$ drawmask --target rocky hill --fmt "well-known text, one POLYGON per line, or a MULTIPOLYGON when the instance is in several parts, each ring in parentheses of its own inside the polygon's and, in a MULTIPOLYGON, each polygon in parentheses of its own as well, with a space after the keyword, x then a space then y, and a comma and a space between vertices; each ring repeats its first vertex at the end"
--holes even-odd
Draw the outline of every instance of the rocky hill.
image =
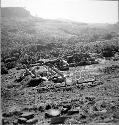
POLYGON ((8 55, 9 54, 11 50, 16 49, 16 50, 24 48, 25 52, 27 50, 34 52, 39 51, 42 49, 40 48, 45 48, 46 54, 50 52, 46 50, 51 50, 52 48, 59 52, 61 50, 61 53, 66 53, 63 51, 72 51, 75 47, 75 50, 86 51, 82 48, 84 48, 84 45, 87 51, 92 51, 96 52, 101 50, 96 50, 106 45, 113 46, 111 45, 117 46, 117 45, 119 41, 119 25, 117 24, 111 25, 113 24, 89 24, 77 22, 75 22, 67 20, 58 20, 43 19, 39 17, 34 17, 30 15, 30 12, 23 8, 19 7, 5 7, 1 9, 2 20, 1 29, 1 44, 2 52, 5 52, 5 56, 7 51, 8 55), (57 47, 61 49, 59 50, 57 48, 57 47))
POLYGON ((1 9, 1 16, 4 17, 22 17, 20 18, 24 17, 28 17, 31 16, 29 10, 28 12, 25 8, 21 7, 4 7, 2 8, 1 9))

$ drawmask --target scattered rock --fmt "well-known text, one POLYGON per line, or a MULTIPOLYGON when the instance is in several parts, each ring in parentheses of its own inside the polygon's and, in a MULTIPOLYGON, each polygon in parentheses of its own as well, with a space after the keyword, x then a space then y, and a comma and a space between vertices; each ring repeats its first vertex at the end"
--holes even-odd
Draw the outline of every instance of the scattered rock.
POLYGON ((12 117, 13 115, 13 113, 11 112, 7 112, 9 113, 3 113, 2 116, 5 117, 12 117))
POLYGON ((66 109, 70 110, 72 106, 70 105, 63 105, 63 108, 68 108, 66 109))
POLYGON ((55 118, 51 118, 51 125, 53 124, 57 125, 58 124, 64 124, 66 119, 68 118, 66 117, 53 117, 55 118))
POLYGON ((38 122, 38 119, 34 118, 29 120, 28 120, 25 122, 29 125, 30 125, 34 124, 38 122))
POLYGON ((74 109, 81 111, 82 111, 82 108, 79 106, 74 109))
POLYGON ((104 101, 103 101, 100 106, 102 108, 106 108, 107 107, 107 103, 104 101))
POLYGON ((8 71, 6 67, 1 67, 1 74, 8 74, 8 71))
POLYGON ((49 81, 53 81, 55 83, 60 83, 64 82, 64 79, 61 77, 55 76, 50 79, 49 80, 49 81))
POLYGON ((21 111, 14 111, 13 114, 17 116, 19 116, 23 114, 21 111))
POLYGON ((37 111, 40 109, 38 107, 34 106, 29 106, 31 107, 26 107, 22 110, 25 111, 33 112, 32 111, 38 112, 37 111))
POLYGON ((85 88, 85 85, 81 84, 82 85, 78 85, 77 88, 79 88, 81 90, 85 88))
POLYGON ((79 112, 79 110, 75 110, 73 111, 68 111, 67 115, 72 115, 80 113, 79 112))
POLYGON ((21 124, 26 124, 27 119, 25 118, 18 118, 18 123, 21 124))
POLYGON ((52 108, 55 109, 59 109, 59 106, 58 105, 54 103, 53 105, 52 103, 52 108))
POLYGON ((116 113, 116 112, 112 115, 111 120, 112 118, 114 122, 118 122, 117 121, 119 122, 119 113, 116 113))
POLYGON ((15 82, 21 82, 24 78, 25 77, 21 77, 20 75, 20 77, 15 79, 15 82))
POLYGON ((2 119, 2 125, 5 125, 6 123, 5 119, 3 117, 2 119))
POLYGON ((61 111, 61 113, 62 115, 67 113, 68 111, 68 109, 67 108, 63 108, 61 111))
POLYGON ((95 97, 85 97, 86 100, 90 101, 94 101, 95 99, 95 97))
POLYGON ((27 120, 30 119, 34 118, 34 114, 29 112, 26 112, 21 115, 22 118, 26 118, 27 120))
POLYGON ((100 113, 106 113, 108 111, 105 109, 98 111, 100 113))
POLYGON ((18 123, 19 122, 15 121, 14 120, 13 125, 18 125, 18 123))
POLYGON ((87 116, 83 114, 80 114, 80 119, 82 120, 87 118, 87 116))
POLYGON ((117 109, 115 105, 111 105, 110 107, 111 111, 112 109, 113 111, 117 109))
POLYGON ((38 109, 38 111, 44 112, 44 107, 43 106, 39 106, 38 109))
POLYGON ((52 106, 48 104, 47 104, 45 108, 45 110, 48 110, 52 108, 52 106))
POLYGON ((97 107, 95 105, 93 108, 93 111, 99 111, 97 107))
POLYGON ((107 117, 109 118, 105 118, 103 121, 103 122, 108 123, 113 121, 113 118, 111 117, 107 117))
POLYGON ((61 114, 65 114, 71 109, 71 105, 64 105, 62 109, 61 110, 61 114))
POLYGON ((66 84, 68 85, 72 85, 73 83, 72 78, 68 77, 70 78, 66 78, 66 84))
POLYGON ((41 78, 45 81, 48 81, 47 77, 43 77, 41 78))

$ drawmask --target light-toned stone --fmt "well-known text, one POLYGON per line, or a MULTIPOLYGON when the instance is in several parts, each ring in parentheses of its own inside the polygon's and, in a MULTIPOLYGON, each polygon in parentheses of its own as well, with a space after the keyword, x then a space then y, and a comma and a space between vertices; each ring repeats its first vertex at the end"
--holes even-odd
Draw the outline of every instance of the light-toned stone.
POLYGON ((38 122, 38 119, 34 118, 29 120, 28 120, 25 122, 29 125, 30 125, 34 124, 38 122))
POLYGON ((21 124, 25 124, 27 120, 26 118, 18 118, 18 123, 21 124))
POLYGON ((29 112, 25 112, 20 116, 27 119, 31 119, 34 118, 34 114, 29 112))

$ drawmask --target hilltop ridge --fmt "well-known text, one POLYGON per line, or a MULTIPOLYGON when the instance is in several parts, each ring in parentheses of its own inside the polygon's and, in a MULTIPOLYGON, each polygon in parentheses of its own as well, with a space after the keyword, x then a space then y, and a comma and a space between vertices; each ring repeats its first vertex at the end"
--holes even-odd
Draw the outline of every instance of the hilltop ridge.
POLYGON ((1 10, 1 16, 4 17, 30 17, 31 15, 29 11, 22 7, 2 7, 1 10))

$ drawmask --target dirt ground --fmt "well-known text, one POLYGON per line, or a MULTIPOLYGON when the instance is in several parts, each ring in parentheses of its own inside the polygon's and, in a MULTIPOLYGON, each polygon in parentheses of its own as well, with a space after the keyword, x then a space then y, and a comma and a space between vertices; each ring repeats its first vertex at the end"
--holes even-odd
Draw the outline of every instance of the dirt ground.
MULTIPOLYGON (((68 71, 62 73, 66 74, 70 74, 72 78, 72 82, 75 83, 76 79, 76 77, 74 77, 75 71, 79 72, 83 71, 90 72, 91 75, 96 77, 96 82, 101 84, 97 84, 94 86, 89 86, 90 82, 84 83, 83 82, 83 86, 76 84, 71 84, 68 89, 63 88, 65 87, 56 87, 52 89, 47 87, 46 86, 50 86, 51 82, 44 83, 45 87, 48 89, 43 90, 42 91, 41 86, 33 87, 25 87, 21 89, 20 90, 21 85, 25 84, 29 79, 29 77, 27 77, 20 83, 18 83, 14 81, 16 77, 20 76, 20 73, 24 71, 23 70, 19 70, 13 69, 9 70, 9 74, 5 75, 2 75, 1 80, 2 98, 1 103, 2 101, 2 114, 18 111, 21 112, 32 112, 38 120, 38 122, 34 124, 39 125, 50 125, 51 123, 51 118, 45 118, 45 109, 46 105, 50 105, 58 108, 58 110, 61 110, 62 106, 65 105, 70 105, 73 112, 73 110, 77 110, 80 112, 75 114, 70 115, 66 118, 65 123, 67 125, 77 124, 86 125, 118 125, 119 123, 119 61, 111 61, 107 60, 109 61, 103 61, 99 63, 101 64, 96 64, 88 66, 77 67, 73 67, 68 71), (44 110, 42 111, 36 110, 40 107, 44 110), (88 97, 94 100, 88 100, 87 97, 88 97), (106 68, 104 67, 113 67, 111 68, 106 68), (103 70, 106 69, 108 70, 103 70)), ((4 122, 3 124, 7 125, 11 125, 15 124, 15 123, 19 117, 19 115, 12 114, 11 116, 7 117, 3 115, 4 122)), ((61 116, 67 116, 67 114, 65 114, 61 116)))

